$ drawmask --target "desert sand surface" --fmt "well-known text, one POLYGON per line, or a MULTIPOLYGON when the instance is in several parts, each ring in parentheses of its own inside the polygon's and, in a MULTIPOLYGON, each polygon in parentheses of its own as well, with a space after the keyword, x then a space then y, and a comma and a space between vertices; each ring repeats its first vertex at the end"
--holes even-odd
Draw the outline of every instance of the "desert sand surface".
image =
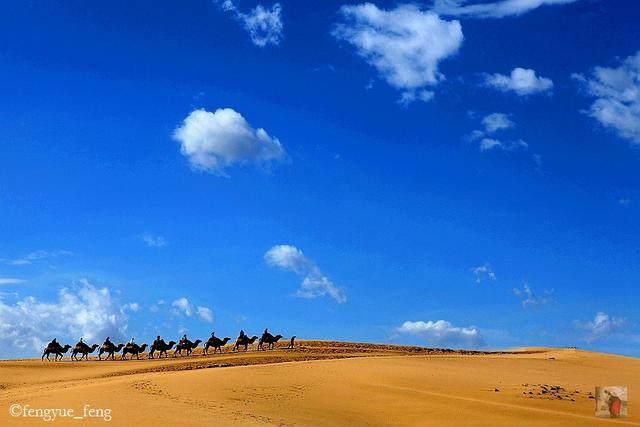
POLYGON ((640 359, 571 349, 519 349, 508 352, 468 352, 381 345, 302 340, 295 350, 280 348, 265 352, 230 353, 228 348, 224 354, 150 360, 114 361, 69 361, 49 362, 32 359, 0 361, 0 426, 53 425, 80 425, 148 426, 152 425, 235 426, 563 426, 639 425, 640 359), (602 419, 594 417, 595 401, 589 397, 597 385, 627 385, 629 389, 629 416, 623 419, 602 419), (25 408, 33 410, 53 408, 74 410, 47 422, 32 416, 24 416, 25 408))

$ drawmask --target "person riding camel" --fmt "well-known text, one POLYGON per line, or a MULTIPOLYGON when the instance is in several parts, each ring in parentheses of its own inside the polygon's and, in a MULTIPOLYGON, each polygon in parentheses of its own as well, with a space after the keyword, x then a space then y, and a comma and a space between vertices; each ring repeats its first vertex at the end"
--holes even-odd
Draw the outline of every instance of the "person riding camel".
POLYGON ((113 346, 113 343, 111 341, 109 336, 107 336, 104 342, 104 345, 107 346, 113 346))
POLYGON ((160 335, 159 334, 153 344, 154 348, 155 347, 159 346, 162 342, 160 335))
POLYGON ((267 337, 269 335, 268 330, 268 328, 265 328, 263 335, 263 337, 267 337))
POLYGON ((83 337, 81 337, 79 341, 80 344, 84 344, 83 339, 83 337))
POLYGON ((180 341, 179 345, 182 346, 186 345, 187 341, 188 342, 187 336, 188 335, 184 334, 180 341))
POLYGON ((49 344, 48 346, 55 346, 59 345, 57 341, 57 338, 54 338, 49 344))
POLYGON ((245 333, 244 330, 241 330, 239 334, 239 338, 241 338, 241 339, 245 337, 245 333))
POLYGON ((215 336, 215 332, 214 330, 211 334, 211 338, 210 336, 211 339, 217 338, 215 336))

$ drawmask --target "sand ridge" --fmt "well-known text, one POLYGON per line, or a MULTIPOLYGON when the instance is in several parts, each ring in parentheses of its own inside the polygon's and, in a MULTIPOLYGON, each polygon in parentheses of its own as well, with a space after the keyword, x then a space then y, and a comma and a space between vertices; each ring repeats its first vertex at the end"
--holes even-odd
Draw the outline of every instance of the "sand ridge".
POLYGON ((189 421, 189 425, 280 425, 339 426, 388 425, 392 426, 471 425, 485 426, 508 425, 529 426, 640 425, 633 390, 640 388, 640 359, 568 349, 528 349, 510 352, 456 352, 451 350, 366 344, 306 341, 296 349, 241 353, 158 360, 63 362, 44 363, 39 360, 0 361, 0 425, 42 425, 42 420, 25 417, 11 417, 9 407, 14 404, 43 408, 67 407, 82 411, 86 404, 93 409, 109 408, 113 414, 110 422, 97 418, 58 418, 47 425, 146 425, 189 421), (629 385, 629 416, 623 420, 597 419, 594 415, 595 402, 588 397, 596 385, 619 385, 629 385))

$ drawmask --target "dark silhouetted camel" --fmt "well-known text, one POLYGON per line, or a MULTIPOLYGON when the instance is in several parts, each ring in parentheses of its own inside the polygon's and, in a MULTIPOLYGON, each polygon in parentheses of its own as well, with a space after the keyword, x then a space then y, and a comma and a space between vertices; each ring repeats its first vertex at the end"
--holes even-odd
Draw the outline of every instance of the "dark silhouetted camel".
POLYGON ((86 343, 82 342, 78 342, 75 346, 72 352, 71 357, 72 360, 81 361, 83 358, 88 360, 88 354, 92 353, 100 345, 96 344, 90 347, 86 343), (77 354, 81 354, 80 360, 77 358, 77 354))
POLYGON ((218 350, 222 353, 222 351, 221 347, 227 344, 227 342, 231 339, 228 337, 226 337, 222 340, 216 337, 212 337, 214 338, 211 338, 205 343, 204 348, 203 354, 206 355, 208 354, 208 348, 213 346, 214 350, 214 355, 217 349, 218 350))
POLYGON ((238 337, 235 344, 233 348, 233 351, 238 351, 238 350, 240 346, 244 346, 244 351, 248 351, 248 345, 250 345, 254 343, 258 338, 258 337, 254 335, 253 337, 249 338, 249 337, 245 335, 241 337, 238 337))
POLYGON ((63 354, 67 352, 71 348, 68 344, 63 347, 58 343, 52 344, 50 343, 44 350, 41 360, 43 360, 45 356, 50 361, 49 354, 55 354, 55 359, 57 362, 58 357, 63 358, 63 354))
POLYGON ((99 360, 102 360, 101 357, 103 353, 107 353, 106 360, 110 358, 115 361, 115 353, 119 352, 124 346, 125 345, 121 343, 117 345, 117 346, 112 343, 105 343, 100 347, 99 354, 99 360))
POLYGON ((140 346, 137 344, 133 343, 129 343, 123 348, 122 353, 122 360, 126 360, 126 354, 130 352, 132 359, 135 354, 137 360, 138 358, 139 360, 139 354, 144 352, 145 350, 148 346, 149 345, 145 343, 140 346))
POLYGON ((180 343, 177 345, 173 355, 175 358, 177 353, 181 355, 179 356, 183 356, 182 351, 182 350, 186 350, 186 356, 189 356, 193 350, 194 349, 203 341, 199 339, 192 343, 189 339, 188 341, 187 339, 185 343, 180 343))
POLYGON ((171 341, 167 344, 164 340, 161 340, 159 344, 154 342, 151 347, 148 356, 149 360, 154 358, 154 354, 157 350, 159 353, 159 358, 161 358, 163 353, 167 358, 168 356, 167 351, 173 348, 173 347, 176 343, 175 341, 171 341))
POLYGON ((274 336, 269 333, 265 333, 261 338, 258 345, 258 350, 266 350, 263 348, 263 344, 268 344, 268 349, 273 349, 275 344, 276 343, 284 336, 277 334, 279 335, 274 336))

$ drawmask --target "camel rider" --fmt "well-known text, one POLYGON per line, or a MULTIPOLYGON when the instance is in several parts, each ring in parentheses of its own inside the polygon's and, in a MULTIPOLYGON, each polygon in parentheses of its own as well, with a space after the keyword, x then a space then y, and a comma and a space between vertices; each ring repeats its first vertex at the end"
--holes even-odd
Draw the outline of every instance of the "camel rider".
POLYGON ((155 348, 156 347, 160 345, 162 341, 160 336, 159 334, 153 344, 155 348))
POLYGON ((182 346, 186 345, 187 341, 188 342, 187 336, 185 333, 180 341, 180 345, 182 346))
POLYGON ((268 330, 268 328, 265 328, 263 335, 263 337, 267 337, 269 335, 268 330))
POLYGON ((211 338, 209 339, 213 339, 217 337, 215 337, 215 332, 214 330, 211 334, 211 338))
POLYGON ((241 330, 239 334, 239 338, 243 339, 245 336, 245 334, 243 330, 241 330))
POLYGON ((56 346, 58 345, 57 338, 54 338, 49 344, 49 346, 56 346))
POLYGON ((108 335, 105 340, 104 345, 109 346, 113 346, 112 341, 111 343, 110 338, 108 335))
POLYGON ((80 344, 85 344, 83 343, 83 339, 81 336, 79 343, 80 341, 80 344))
POLYGON ((134 338, 132 337, 128 343, 130 345, 134 345, 134 338))

